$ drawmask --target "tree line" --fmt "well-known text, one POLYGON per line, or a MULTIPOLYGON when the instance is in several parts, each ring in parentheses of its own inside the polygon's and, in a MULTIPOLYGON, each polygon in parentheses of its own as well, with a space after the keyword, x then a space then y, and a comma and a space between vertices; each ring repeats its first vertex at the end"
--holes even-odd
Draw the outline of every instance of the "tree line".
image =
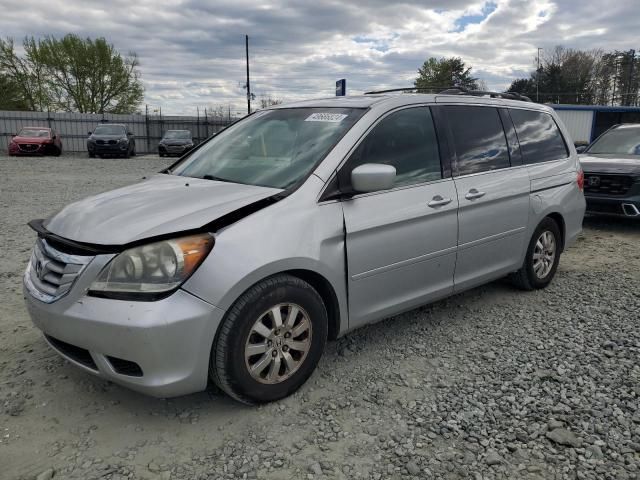
POLYGON ((640 58, 636 58, 635 50, 605 52, 601 50, 578 50, 557 46, 552 51, 541 57, 540 67, 530 73, 530 78, 515 79, 508 90, 524 94, 542 103, 589 104, 630 106, 639 104, 640 76, 640 58))
POLYGON ((138 56, 133 52, 123 56, 103 38, 83 39, 71 33, 59 39, 49 36, 37 40, 32 37, 25 38, 22 45, 24 53, 18 54, 13 39, 0 39, 0 108, 5 110, 60 111, 87 113, 106 113, 125 114, 137 111, 144 98, 144 91, 140 77, 138 56))

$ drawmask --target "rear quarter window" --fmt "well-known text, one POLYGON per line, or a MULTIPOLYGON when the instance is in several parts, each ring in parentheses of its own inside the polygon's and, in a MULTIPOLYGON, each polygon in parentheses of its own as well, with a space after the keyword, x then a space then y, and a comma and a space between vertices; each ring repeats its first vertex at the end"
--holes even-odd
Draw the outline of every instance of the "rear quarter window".
POLYGON ((522 154, 523 160, 525 164, 532 164, 567 158, 569 154, 566 144, 558 127, 552 116, 546 113, 528 110, 514 109, 508 109, 516 130, 522 154))

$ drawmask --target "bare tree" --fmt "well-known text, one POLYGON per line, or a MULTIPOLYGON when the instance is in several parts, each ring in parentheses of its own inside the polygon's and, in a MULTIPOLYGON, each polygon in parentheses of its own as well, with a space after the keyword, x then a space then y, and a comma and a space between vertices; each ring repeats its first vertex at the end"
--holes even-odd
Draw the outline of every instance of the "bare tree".
POLYGON ((272 97, 270 93, 269 95, 262 95, 259 100, 261 109, 268 108, 269 106, 281 104, 282 104, 284 100, 273 97, 272 97))

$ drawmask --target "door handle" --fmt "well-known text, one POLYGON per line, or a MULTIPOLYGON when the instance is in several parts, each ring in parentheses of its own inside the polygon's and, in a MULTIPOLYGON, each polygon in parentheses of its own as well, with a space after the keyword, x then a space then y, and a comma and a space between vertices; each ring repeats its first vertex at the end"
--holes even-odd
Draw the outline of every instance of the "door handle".
POLYGON ((453 201, 449 198, 444 198, 439 195, 437 195, 433 197, 433 199, 427 205, 432 208, 445 205, 453 201))
POLYGON ((472 200, 483 197, 485 194, 485 192, 478 191, 477 189, 473 188, 465 195, 465 199, 472 200))

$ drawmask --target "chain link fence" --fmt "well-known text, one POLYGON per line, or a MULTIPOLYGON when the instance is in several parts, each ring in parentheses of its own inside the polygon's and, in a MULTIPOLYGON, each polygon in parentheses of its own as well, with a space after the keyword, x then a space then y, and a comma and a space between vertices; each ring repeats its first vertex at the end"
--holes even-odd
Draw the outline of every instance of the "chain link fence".
POLYGON ((175 129, 191 131, 195 144, 200 143, 229 124, 230 120, 217 117, 210 117, 206 114, 195 116, 174 116, 129 114, 125 115, 113 114, 91 114, 22 111, 0 111, 0 151, 6 152, 12 136, 16 134, 24 127, 46 127, 54 129, 61 139, 63 144, 63 151, 70 152, 87 152, 86 141, 89 132, 94 130, 97 125, 103 123, 120 123, 128 125, 135 135, 137 153, 148 153, 157 152, 157 145, 164 132, 175 129))

